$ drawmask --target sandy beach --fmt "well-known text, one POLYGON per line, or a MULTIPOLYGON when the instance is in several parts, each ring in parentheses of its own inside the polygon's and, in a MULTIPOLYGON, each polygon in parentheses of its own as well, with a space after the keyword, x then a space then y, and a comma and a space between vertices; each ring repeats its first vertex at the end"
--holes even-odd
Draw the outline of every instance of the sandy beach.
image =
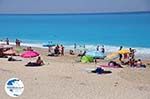
POLYGON ((0 0, 0 99, 68 99, 150 99, 150 0, 94 0, 0 0))
MULTIPOLYGON (((109 70, 113 72, 110 74, 99 74, 89 73, 84 70, 87 68, 94 68, 100 64, 104 64, 105 62, 101 60, 100 62, 95 65, 94 63, 87 63, 83 64, 83 63, 76 62, 77 57, 76 55, 72 56, 67 54, 64 56, 57 57, 53 57, 47 56, 47 49, 35 48, 33 48, 41 54, 40 56, 41 56, 45 63, 45 65, 40 67, 26 67, 24 66, 27 62, 36 60, 36 58, 29 59, 25 59, 21 58, 23 61, 12 62, 8 62, 7 59, 3 58, 0 59, 0 95, 1 99, 10 99, 13 97, 8 96, 5 91, 4 89, 5 83, 8 79, 15 77, 19 78, 23 81, 24 85, 24 91, 22 95, 17 98, 20 99, 135 99, 133 98, 140 99, 150 99, 150 66, 147 65, 147 68, 137 68, 125 67, 120 69, 116 68, 104 68, 105 70, 109 70)), ((149 62, 148 60, 145 62, 149 62)))

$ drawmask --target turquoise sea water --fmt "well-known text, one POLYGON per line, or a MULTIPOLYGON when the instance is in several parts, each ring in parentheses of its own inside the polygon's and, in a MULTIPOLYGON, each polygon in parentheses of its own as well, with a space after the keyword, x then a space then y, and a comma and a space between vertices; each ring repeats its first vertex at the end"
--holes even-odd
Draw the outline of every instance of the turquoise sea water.
POLYGON ((16 38, 20 39, 25 43, 47 43, 48 41, 52 41, 56 43, 61 43, 66 45, 70 45, 75 43, 79 44, 92 45, 90 46, 95 45, 102 44, 110 46, 121 46, 119 45, 134 47, 146 48, 150 48, 150 13, 128 13, 124 14, 86 14, 70 15, 72 14, 67 15, 63 14, 64 15, 0 15, 0 39, 4 39, 7 37, 11 40, 15 40, 16 38))

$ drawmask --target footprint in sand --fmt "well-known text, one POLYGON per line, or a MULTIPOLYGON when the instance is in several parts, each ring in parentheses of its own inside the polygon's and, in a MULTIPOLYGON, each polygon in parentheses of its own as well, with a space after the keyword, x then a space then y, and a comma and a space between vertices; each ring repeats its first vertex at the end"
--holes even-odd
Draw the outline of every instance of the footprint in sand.
POLYGON ((65 76, 62 78, 68 79, 72 79, 72 77, 70 76, 65 76))
POLYGON ((145 86, 138 86, 137 89, 141 91, 150 91, 150 88, 149 88, 145 86))
POLYGON ((115 82, 114 86, 116 87, 118 84, 118 82, 115 82))
POLYGON ((80 83, 80 85, 86 86, 86 84, 84 83, 80 83))

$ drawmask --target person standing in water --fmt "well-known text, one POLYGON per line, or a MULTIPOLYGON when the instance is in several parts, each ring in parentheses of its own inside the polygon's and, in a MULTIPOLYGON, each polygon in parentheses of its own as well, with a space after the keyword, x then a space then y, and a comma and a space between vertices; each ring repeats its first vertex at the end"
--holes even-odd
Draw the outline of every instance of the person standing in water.
POLYGON ((6 38, 6 44, 9 45, 9 40, 10 39, 6 38))
POLYGON ((98 52, 99 50, 99 44, 96 49, 98 52))
POLYGON ((85 44, 84 43, 83 48, 85 48, 85 44))
POLYGON ((75 42, 74 45, 74 51, 76 51, 77 46, 75 42))
POLYGON ((77 46, 75 42, 74 44, 74 48, 75 50, 77 46))
POLYGON ((16 46, 19 47, 20 47, 20 45, 21 41, 17 39, 16 40, 16 46))
POLYGON ((61 55, 64 56, 64 47, 65 46, 61 45, 61 55))
MULTIPOLYGON (((122 54, 119 53, 119 61, 122 62, 122 54)), ((122 48, 124 47, 120 46, 119 51, 123 49, 122 48)))
POLYGON ((103 53, 105 53, 105 49, 103 44, 102 46, 101 51, 103 53))

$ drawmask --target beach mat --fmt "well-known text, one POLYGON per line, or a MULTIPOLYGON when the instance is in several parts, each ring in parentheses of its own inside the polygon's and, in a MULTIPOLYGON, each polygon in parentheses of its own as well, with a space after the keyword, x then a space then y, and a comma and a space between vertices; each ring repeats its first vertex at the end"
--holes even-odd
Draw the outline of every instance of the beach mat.
POLYGON ((108 74, 113 73, 111 71, 107 71, 101 68, 86 68, 85 71, 89 73, 93 73, 102 74, 108 74))

